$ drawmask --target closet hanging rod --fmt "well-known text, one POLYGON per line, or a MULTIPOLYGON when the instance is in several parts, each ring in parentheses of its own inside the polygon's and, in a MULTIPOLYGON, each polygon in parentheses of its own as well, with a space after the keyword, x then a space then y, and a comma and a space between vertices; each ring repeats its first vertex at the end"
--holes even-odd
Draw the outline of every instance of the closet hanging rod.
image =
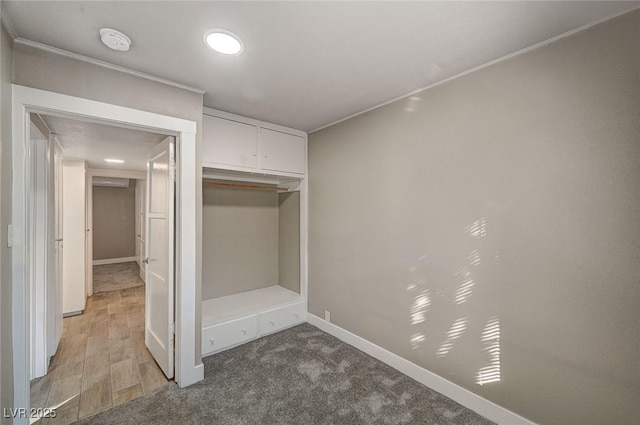
POLYGON ((276 191, 281 190, 276 186, 259 185, 255 184, 243 183, 236 183, 213 181, 203 181, 203 185, 208 186, 243 189, 256 190, 276 191))

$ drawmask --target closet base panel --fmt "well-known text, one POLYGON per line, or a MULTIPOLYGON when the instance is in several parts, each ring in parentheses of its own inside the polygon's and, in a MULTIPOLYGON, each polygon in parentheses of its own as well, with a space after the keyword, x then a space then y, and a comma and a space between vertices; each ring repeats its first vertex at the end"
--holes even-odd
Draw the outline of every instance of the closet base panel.
POLYGON ((208 356, 229 349, 263 336, 306 322, 307 316, 306 303, 301 295, 276 285, 270 287, 238 294, 202 301, 202 356, 208 356))
POLYGON ((259 335, 261 336, 280 331, 307 320, 306 319, 306 309, 304 303, 298 303, 288 306, 282 307, 268 311, 263 312, 258 315, 258 325, 259 335))

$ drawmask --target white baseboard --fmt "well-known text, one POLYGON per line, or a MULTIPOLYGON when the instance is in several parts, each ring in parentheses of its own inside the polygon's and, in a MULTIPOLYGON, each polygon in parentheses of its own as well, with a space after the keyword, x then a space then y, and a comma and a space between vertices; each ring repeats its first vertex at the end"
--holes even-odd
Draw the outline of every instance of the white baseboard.
POLYGON ((115 258, 109 259, 93 260, 93 265, 101 265, 112 264, 137 261, 139 259, 138 258, 134 256, 132 257, 115 258))
POLYGON ((486 418, 498 424, 519 425, 534 425, 536 424, 494 403, 415 364, 365 339, 309 313, 307 321, 311 324, 377 359, 430 388, 450 398, 460 404, 476 412, 486 418))

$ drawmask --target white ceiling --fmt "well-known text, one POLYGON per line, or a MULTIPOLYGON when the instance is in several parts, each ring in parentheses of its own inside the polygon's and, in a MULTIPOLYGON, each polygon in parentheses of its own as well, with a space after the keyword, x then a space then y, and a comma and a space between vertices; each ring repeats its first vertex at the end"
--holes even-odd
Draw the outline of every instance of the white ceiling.
POLYGON ((89 168, 134 171, 146 171, 146 163, 147 153, 167 136, 152 133, 100 124, 50 116, 41 115, 50 130, 57 135, 64 149, 64 158, 86 159, 89 168), (108 163, 103 160, 106 158, 121 159, 126 161, 122 164, 108 163))
POLYGON ((206 106, 308 131, 336 121, 584 25, 609 17, 637 6, 638 2, 591 1, 511 2, 195 2, 169 1, 160 2, 28 1, 3 1, 3 9, 20 38, 31 40, 200 88, 206 91, 204 102, 206 106), (212 52, 203 43, 203 34, 210 28, 224 28, 237 34, 245 41, 243 55, 228 57, 212 52), (124 31, 133 41, 131 51, 122 53, 109 50, 99 42, 98 30, 105 26, 124 31))

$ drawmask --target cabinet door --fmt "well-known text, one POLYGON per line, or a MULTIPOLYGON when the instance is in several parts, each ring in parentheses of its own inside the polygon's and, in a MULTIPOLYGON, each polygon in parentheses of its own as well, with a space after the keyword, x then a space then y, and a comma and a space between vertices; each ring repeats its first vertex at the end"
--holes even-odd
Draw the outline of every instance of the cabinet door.
POLYGON ((269 311, 263 312, 258 315, 258 335, 261 336, 281 330, 303 322, 306 320, 306 312, 304 302, 274 309, 269 311))
POLYGON ((302 137, 262 128, 261 127, 260 132, 261 157, 260 165, 261 169, 294 173, 304 174, 306 169, 306 146, 305 139, 302 137))
POLYGON ((203 328, 202 333, 202 355, 206 355, 232 347, 246 341, 256 338, 257 334, 257 317, 255 314, 250 316, 203 328))
POLYGON ((203 120, 203 162, 207 167, 207 164, 215 164, 228 165, 238 167, 253 168, 257 168, 257 150, 258 130, 256 126, 237 122, 212 116, 204 115, 203 120))

